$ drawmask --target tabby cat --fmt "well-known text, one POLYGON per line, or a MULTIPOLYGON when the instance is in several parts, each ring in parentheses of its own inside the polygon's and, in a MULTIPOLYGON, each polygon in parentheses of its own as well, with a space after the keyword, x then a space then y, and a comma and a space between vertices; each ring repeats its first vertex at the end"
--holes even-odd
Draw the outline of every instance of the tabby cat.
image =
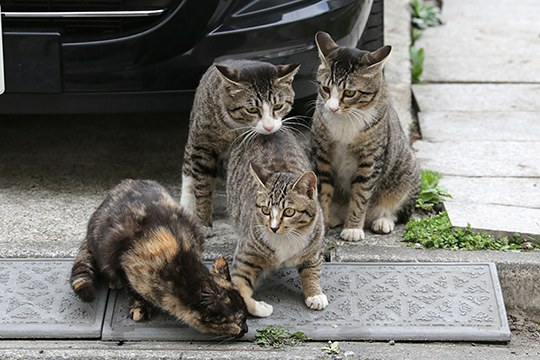
POLYGON ((313 145, 320 184, 320 199, 326 225, 331 227, 344 224, 340 235, 344 240, 357 241, 365 237, 364 227, 369 225, 374 232, 387 234, 394 230, 396 221, 406 221, 413 212, 420 185, 419 168, 414 154, 400 125, 397 113, 392 106, 388 90, 383 77, 383 67, 391 52, 391 46, 384 46, 372 52, 338 46, 327 33, 319 32, 315 38, 321 61, 317 74, 318 88, 318 97, 312 124, 313 145))
POLYGON ((86 235, 72 268, 71 285, 76 294, 84 301, 94 301, 96 290, 95 281, 98 273, 108 282, 110 288, 126 288, 131 298, 130 317, 136 321, 150 318, 151 308, 158 308, 183 321, 199 331, 224 335, 242 336, 247 330, 246 320, 247 314, 246 307, 239 293, 231 282, 227 261, 221 256, 214 262, 212 273, 201 261, 203 238, 199 225, 183 211, 164 188, 154 181, 140 180, 125 180, 112 190, 90 218, 86 235))
POLYGON ((328 304, 327 297, 322 291, 320 284, 321 275, 324 228, 321 209, 317 197, 317 178, 311 167, 307 154, 303 151, 293 135, 285 130, 266 136, 258 136, 249 143, 233 147, 227 171, 227 205, 233 225, 239 237, 231 271, 232 282, 236 285, 246 304, 250 314, 261 317, 270 316, 274 308, 265 302, 253 300, 252 296, 258 280, 271 269, 288 266, 296 266, 300 275, 305 302, 308 307, 315 310, 323 310, 328 304))
POLYGON ((299 67, 297 64, 276 66, 263 62, 244 60, 230 60, 211 66, 203 76, 197 89, 191 114, 189 134, 184 153, 184 159, 182 171, 182 186, 181 203, 182 207, 198 216, 204 226, 212 227, 212 210, 213 194, 220 161, 227 158, 231 144, 235 141, 242 142, 258 134, 267 135, 279 130, 286 115, 290 112, 294 97, 292 82, 299 67))

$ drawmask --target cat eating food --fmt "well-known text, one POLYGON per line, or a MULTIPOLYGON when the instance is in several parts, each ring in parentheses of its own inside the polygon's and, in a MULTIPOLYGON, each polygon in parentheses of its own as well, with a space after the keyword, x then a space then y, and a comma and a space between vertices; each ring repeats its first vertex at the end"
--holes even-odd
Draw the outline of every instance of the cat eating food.
POLYGON ((167 190, 154 181, 142 180, 124 180, 107 194, 105 199, 90 218, 86 235, 73 264, 70 282, 75 293, 84 301, 94 301, 96 289, 95 282, 98 274, 108 282, 110 288, 125 288, 131 298, 130 317, 136 321, 148 319, 153 307, 162 310, 202 332, 239 337, 248 331, 246 323, 247 311, 244 301, 230 280, 228 265, 222 256, 214 262, 212 272, 202 263, 203 237, 199 224, 183 211, 167 190))
POLYGON ((197 216, 208 232, 212 225, 212 212, 213 196, 219 163, 228 157, 229 150, 233 142, 247 141, 255 136, 272 134, 280 129, 286 115, 290 112, 294 97, 292 81, 299 68, 298 64, 276 66, 268 63, 248 60, 228 60, 210 67, 202 78, 196 92, 190 119, 190 126, 188 138, 185 148, 182 170, 182 181, 181 206, 197 216))
POLYGON ((400 125, 397 113, 392 106, 388 90, 383 77, 383 67, 391 52, 391 46, 384 46, 372 52, 338 46, 327 33, 319 32, 315 38, 321 62, 317 72, 318 96, 312 124, 314 154, 316 161, 316 170, 320 183, 320 199, 326 226, 332 227, 344 224, 340 237, 351 242, 365 238, 364 227, 369 225, 374 232, 386 234, 393 230, 397 221, 406 222, 412 213, 420 187, 420 174, 415 156, 400 125))

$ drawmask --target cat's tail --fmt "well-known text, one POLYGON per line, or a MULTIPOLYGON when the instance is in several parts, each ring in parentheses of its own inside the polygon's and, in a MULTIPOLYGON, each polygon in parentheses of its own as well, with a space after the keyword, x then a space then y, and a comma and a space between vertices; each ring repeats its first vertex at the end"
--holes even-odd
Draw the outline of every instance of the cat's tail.
POLYGON ((411 195, 405 202, 400 209, 397 214, 398 220, 397 218, 398 223, 407 223, 410 218, 414 212, 415 211, 416 203, 416 197, 418 196, 411 195))
POLYGON ((72 288, 77 295, 85 302, 91 302, 95 299, 96 295, 94 260, 89 250, 87 238, 85 239, 80 247, 72 268, 70 282, 72 288))

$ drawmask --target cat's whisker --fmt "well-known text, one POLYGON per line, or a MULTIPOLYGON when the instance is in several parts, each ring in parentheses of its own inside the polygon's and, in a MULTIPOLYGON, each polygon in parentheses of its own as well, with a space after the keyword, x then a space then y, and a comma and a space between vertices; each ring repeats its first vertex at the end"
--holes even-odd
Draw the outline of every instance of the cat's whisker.
POLYGON ((280 131, 284 131, 289 132, 295 136, 298 135, 298 136, 302 135, 305 136, 301 131, 291 126, 283 126, 278 130, 280 131))
POLYGON ((251 126, 243 126, 239 127, 233 128, 225 132, 224 135, 228 135, 229 133, 234 132, 241 130, 250 129, 253 127, 251 126))

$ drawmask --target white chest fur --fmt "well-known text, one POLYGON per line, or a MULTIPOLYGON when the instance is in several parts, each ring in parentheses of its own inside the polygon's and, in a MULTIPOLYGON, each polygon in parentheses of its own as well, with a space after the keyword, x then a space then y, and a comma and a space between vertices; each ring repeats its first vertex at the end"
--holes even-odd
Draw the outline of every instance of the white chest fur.
POLYGON ((285 263, 303 250, 307 245, 307 240, 303 237, 289 235, 289 236, 282 234, 267 234, 267 242, 273 249, 279 265, 285 263))
POLYGON ((354 155, 348 150, 349 145, 354 143, 359 133, 368 128, 371 124, 375 115, 375 111, 354 111, 349 114, 335 114, 328 111, 323 111, 323 117, 331 139, 334 141, 335 147, 333 151, 331 162, 337 177, 336 185, 345 193, 350 193, 352 178, 358 166, 358 161, 354 155))
POLYGON ((358 166, 358 160, 347 150, 348 144, 338 142, 335 147, 332 159, 332 165, 337 176, 337 180, 336 185, 340 188, 346 193, 350 193, 352 177, 358 166))

